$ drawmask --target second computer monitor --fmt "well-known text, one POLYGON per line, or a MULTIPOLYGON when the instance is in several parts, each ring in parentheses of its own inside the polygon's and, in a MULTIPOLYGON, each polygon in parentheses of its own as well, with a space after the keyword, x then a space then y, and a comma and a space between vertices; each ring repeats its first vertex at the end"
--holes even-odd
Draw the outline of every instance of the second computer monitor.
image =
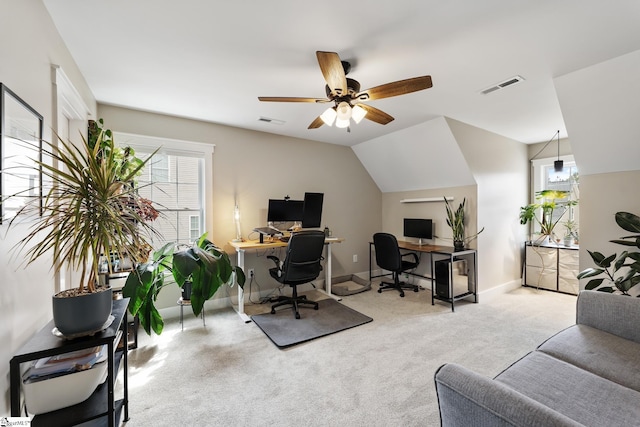
POLYGON ((302 228, 317 228, 321 226, 323 199, 324 193, 305 193, 302 223, 302 228))
POLYGON ((423 240, 433 239, 433 225, 431 219, 404 218, 404 226, 403 235, 406 237, 413 237, 419 239, 419 244, 424 244, 423 240))

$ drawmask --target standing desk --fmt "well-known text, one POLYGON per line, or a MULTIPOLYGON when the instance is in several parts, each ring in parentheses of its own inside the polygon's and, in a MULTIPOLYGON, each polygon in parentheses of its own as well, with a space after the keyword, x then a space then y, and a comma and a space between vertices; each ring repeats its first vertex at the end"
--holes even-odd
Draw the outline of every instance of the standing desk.
MULTIPOLYGON (((420 245, 404 241, 398 241, 398 247, 403 250, 429 254, 431 259, 431 277, 409 272, 406 273, 413 276, 431 280, 431 300, 433 306, 436 299, 450 303, 452 311, 454 311, 454 302, 470 296, 474 296, 474 302, 477 303, 477 253, 475 249, 466 249, 461 251, 457 251, 452 247, 433 245, 420 245), (468 272, 468 291, 457 295, 453 295, 453 261, 462 259, 466 260, 473 265, 468 272), (445 260, 449 261, 449 278, 448 283, 449 291, 448 293, 449 297, 440 296, 436 294, 435 283, 435 262, 445 260)), ((374 278, 390 275, 386 274, 372 275, 373 262, 372 253, 374 246, 373 242, 370 242, 369 263, 369 282, 374 278)))
MULTIPOLYGON (((244 270, 245 266, 245 254, 246 250, 253 251, 268 249, 286 247, 289 243, 278 240, 266 241, 262 244, 256 239, 251 241, 241 241, 243 242, 230 241, 229 244, 235 248, 237 253, 237 266, 244 270)), ((331 283, 332 261, 331 248, 332 244, 342 242, 346 239, 338 237, 325 237, 325 245, 327 249, 326 256, 325 287, 325 293, 332 298, 339 300, 340 298, 331 294, 331 283)), ((238 285, 238 307, 237 311, 241 318, 247 323, 251 321, 244 311, 244 290, 238 285)))

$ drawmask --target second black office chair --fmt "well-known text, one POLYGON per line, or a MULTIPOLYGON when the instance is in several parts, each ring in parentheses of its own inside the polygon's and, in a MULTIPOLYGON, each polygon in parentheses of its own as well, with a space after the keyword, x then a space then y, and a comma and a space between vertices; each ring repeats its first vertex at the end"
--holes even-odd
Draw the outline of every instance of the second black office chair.
POLYGON ((373 237, 375 250, 376 262, 379 267, 392 272, 393 283, 381 282, 378 292, 380 293, 386 289, 395 289, 399 292, 401 297, 404 297, 404 289, 413 289, 414 292, 418 292, 420 288, 416 285, 412 285, 399 281, 399 275, 418 266, 419 262, 418 256, 413 252, 401 254, 396 237, 388 233, 376 233, 373 237), (402 259, 409 256, 413 257, 413 261, 402 259))
POLYGON ((271 276, 280 283, 286 284, 292 287, 292 297, 280 296, 278 302, 272 305, 271 313, 275 314, 276 308, 285 305, 291 305, 297 319, 301 318, 297 307, 303 304, 310 305, 318 311, 318 303, 307 299, 304 295, 298 296, 297 287, 315 280, 322 270, 321 262, 324 247, 325 235, 323 231, 314 230, 297 232, 292 234, 287 246, 285 260, 281 263, 277 257, 273 256, 267 257, 276 263, 276 267, 269 270, 271 276))

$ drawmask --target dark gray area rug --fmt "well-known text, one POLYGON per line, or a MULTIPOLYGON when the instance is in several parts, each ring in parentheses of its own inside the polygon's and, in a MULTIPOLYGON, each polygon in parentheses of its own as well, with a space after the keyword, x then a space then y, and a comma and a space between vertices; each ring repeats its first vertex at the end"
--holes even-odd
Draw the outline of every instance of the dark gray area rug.
POLYGON ((292 310, 287 308, 281 309, 274 314, 269 313, 254 315, 251 318, 270 339, 277 346, 281 348, 287 347, 361 325, 372 321, 373 319, 358 312, 332 299, 324 299, 319 301, 319 310, 304 307, 300 309, 301 319, 296 319, 292 310))

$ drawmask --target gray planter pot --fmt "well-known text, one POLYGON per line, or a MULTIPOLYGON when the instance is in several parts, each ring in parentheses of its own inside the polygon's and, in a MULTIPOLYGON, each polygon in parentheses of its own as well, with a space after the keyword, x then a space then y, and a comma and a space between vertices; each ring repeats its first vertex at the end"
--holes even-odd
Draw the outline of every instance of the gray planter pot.
POLYGON ((111 287, 97 292, 73 297, 60 297, 55 295, 52 297, 53 315, 55 325, 59 333, 67 337, 71 337, 87 335, 91 335, 101 330, 107 321, 111 313, 113 296, 111 287))

